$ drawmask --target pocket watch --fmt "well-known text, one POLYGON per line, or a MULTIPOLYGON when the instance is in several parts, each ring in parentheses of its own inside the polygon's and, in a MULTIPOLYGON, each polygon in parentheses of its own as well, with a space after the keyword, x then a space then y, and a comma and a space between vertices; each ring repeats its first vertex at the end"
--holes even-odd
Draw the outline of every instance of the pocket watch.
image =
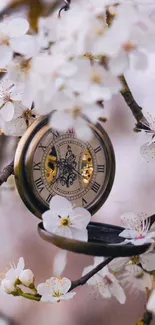
POLYGON ((45 211, 48 210, 51 198, 55 195, 63 196, 72 202, 76 206, 87 208, 92 215, 101 207, 107 198, 111 190, 114 179, 115 171, 115 158, 113 148, 110 140, 106 132, 100 124, 94 125, 88 121, 89 126, 94 133, 90 142, 84 141, 77 138, 74 129, 61 133, 51 128, 48 123, 48 117, 41 117, 34 122, 28 129, 23 136, 18 145, 15 157, 15 165, 14 165, 16 185, 20 195, 25 204, 33 214, 40 218, 45 211))

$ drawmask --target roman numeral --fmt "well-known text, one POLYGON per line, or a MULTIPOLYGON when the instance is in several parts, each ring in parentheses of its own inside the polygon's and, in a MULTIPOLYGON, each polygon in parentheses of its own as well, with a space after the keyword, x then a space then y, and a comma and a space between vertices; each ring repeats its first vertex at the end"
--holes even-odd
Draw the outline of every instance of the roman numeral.
POLYGON ((60 135, 58 131, 54 130, 51 131, 54 139, 58 137, 60 136, 58 135, 60 135))
POLYGON ((43 145, 40 143, 39 145, 39 149, 40 147, 43 151, 44 152, 45 152, 47 147, 43 145))
POLYGON ((100 150, 101 152, 101 147, 99 146, 93 150, 95 151, 93 152, 98 153, 100 150))
POLYGON ((105 165, 98 165, 97 168, 97 172, 104 172, 105 170, 105 165))
POLYGON ((53 196, 52 194, 49 194, 46 200, 47 203, 49 204, 53 196))
POLYGON ((91 189, 96 193, 99 191, 101 185, 96 182, 92 185, 91 189))
POLYGON ((82 199, 82 206, 84 206, 88 203, 87 202, 83 197, 82 199))
POLYGON ((36 180, 35 181, 36 186, 40 194, 42 191, 45 187, 43 182, 41 178, 42 177, 39 178, 36 180))
POLYGON ((35 170, 39 171, 41 168, 41 162, 37 163, 34 163, 33 168, 33 170, 35 170))

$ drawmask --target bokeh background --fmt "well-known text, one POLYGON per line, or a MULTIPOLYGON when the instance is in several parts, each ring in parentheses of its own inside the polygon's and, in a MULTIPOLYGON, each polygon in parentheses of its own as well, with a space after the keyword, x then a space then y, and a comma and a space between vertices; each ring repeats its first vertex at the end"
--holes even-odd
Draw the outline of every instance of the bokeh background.
MULTIPOLYGON (((145 161, 140 153, 140 146, 147 141, 147 136, 141 133, 139 134, 133 132, 135 121, 129 109, 121 96, 117 96, 109 103, 105 105, 105 115, 109 120, 103 125, 110 137, 113 144, 116 156, 116 175, 114 185, 110 195, 103 207, 93 216, 93 220, 113 224, 120 224, 120 215, 125 212, 147 213, 149 216, 155 212, 155 165, 145 161)), ((65 324, 70 325, 94 325, 98 324, 103 325, 134 325, 138 319, 142 316, 145 304, 145 295, 140 292, 126 291, 128 298, 125 306, 120 304, 114 300, 106 300, 95 296, 89 286, 77 287, 77 294, 73 300, 66 302, 62 302, 56 305, 33 302, 17 297, 15 298, 8 295, 0 296, 0 312, 11 318, 20 325, 61 325, 65 324)), ((0 274, 11 261, 16 262, 20 256, 24 257, 27 268, 33 269, 36 279, 36 283, 44 282, 48 278, 52 276, 52 268, 54 256, 60 250, 50 244, 43 241, 39 236, 37 232, 38 219, 29 212, 21 200, 16 190, 10 189, 5 185, 0 188, 0 274)), ((149 68, 144 72, 135 72, 132 67, 126 75, 129 85, 138 104, 142 106, 146 112, 150 112, 155 118, 155 55, 149 56, 149 68)), ((67 266, 63 275, 73 280, 79 278, 84 267, 92 263, 92 258, 87 256, 69 253, 67 266)), ((0 138, 0 168, 11 161, 14 155, 16 143, 15 139, 7 139, 2 136, 0 138)), ((0 10, 10 0, 0 0, 0 10)), ((155 325, 155 319, 151 324, 155 325)))

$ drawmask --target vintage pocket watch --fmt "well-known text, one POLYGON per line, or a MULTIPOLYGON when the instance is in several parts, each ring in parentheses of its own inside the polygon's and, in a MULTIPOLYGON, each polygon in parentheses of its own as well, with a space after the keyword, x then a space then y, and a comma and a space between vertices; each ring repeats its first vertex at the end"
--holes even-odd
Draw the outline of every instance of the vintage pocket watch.
MULTIPOLYGON (((44 211, 48 210, 51 198, 55 195, 61 195, 72 201, 75 206, 83 206, 93 214, 101 207, 107 198, 111 190, 113 184, 115 172, 115 158, 113 148, 109 137, 100 124, 94 125, 88 121, 89 126, 93 132, 93 136, 90 142, 82 141, 77 138, 73 129, 60 133, 49 126, 47 117, 41 117, 34 122, 28 129, 20 141, 16 152, 14 169, 17 188, 22 199, 31 212, 38 217, 41 218, 44 211)), ((69 250, 73 252, 97 256, 109 256, 113 257, 122 256, 130 256, 142 254, 149 248, 149 243, 139 246, 123 243, 124 239, 118 236, 124 228, 95 222, 90 222, 88 226, 88 242, 84 242, 66 238, 50 233, 44 229, 43 223, 41 221, 38 227, 39 235, 45 240, 63 249, 69 250)))
POLYGON ((115 170, 115 158, 113 148, 109 137, 100 124, 94 125, 89 122, 89 126, 93 132, 93 136, 90 142, 82 141, 77 138, 73 129, 64 133, 60 133, 49 126, 47 116, 36 120, 28 129, 20 141, 15 156, 15 176, 17 188, 22 199, 31 212, 38 217, 41 218, 42 213, 48 209, 51 198, 55 195, 61 195, 72 201, 74 205, 86 207, 93 215, 103 204, 109 195, 114 180, 115 170))

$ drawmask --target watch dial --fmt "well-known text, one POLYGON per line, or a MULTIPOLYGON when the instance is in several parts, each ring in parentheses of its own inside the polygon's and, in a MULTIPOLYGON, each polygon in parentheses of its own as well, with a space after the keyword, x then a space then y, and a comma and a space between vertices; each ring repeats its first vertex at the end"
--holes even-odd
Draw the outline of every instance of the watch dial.
POLYGON ((50 129, 40 140, 34 153, 33 160, 33 170, 32 172, 33 186, 35 193, 44 204, 48 206, 52 196, 57 195, 63 196, 70 200, 77 206, 82 206, 88 208, 90 208, 103 193, 103 190, 105 183, 107 167, 106 160, 106 152, 103 141, 95 132, 93 137, 90 143, 79 140, 76 136, 73 129, 65 133, 59 133, 56 131, 50 129))

